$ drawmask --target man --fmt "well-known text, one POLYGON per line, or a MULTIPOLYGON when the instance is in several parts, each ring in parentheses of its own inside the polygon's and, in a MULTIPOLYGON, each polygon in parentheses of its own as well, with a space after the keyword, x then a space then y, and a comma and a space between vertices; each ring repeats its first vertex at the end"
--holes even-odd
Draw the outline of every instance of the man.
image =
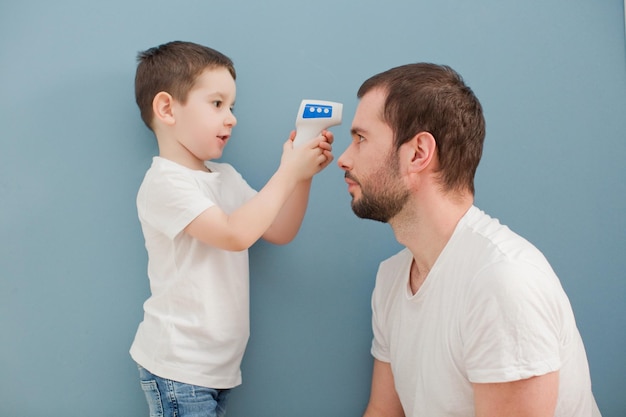
POLYGON ((367 80, 357 92, 360 100, 352 125, 352 142, 339 159, 352 200, 352 209, 358 217, 389 223, 398 241, 407 248, 380 264, 372 299, 374 339, 372 345, 374 364, 370 398, 365 417, 534 416, 588 417, 598 412, 592 393, 587 358, 568 299, 548 262, 534 246, 474 206, 474 175, 480 160, 486 127, 479 101, 457 73, 449 67, 422 63, 393 68, 367 80))

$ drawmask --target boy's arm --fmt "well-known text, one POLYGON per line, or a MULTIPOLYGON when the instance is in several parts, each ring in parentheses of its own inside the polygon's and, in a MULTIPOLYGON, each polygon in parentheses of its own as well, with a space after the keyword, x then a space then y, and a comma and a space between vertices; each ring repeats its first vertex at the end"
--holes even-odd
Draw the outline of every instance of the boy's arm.
POLYGON ((293 240, 297 234, 301 225, 308 204, 310 189, 312 181, 313 180, 309 179, 298 184, 281 209, 274 222, 261 237, 268 242, 279 245, 287 244, 293 240))
POLYGON ((272 224, 284 205, 300 182, 308 180, 327 165, 327 156, 319 145, 327 140, 321 136, 305 145, 294 148, 291 139, 284 144, 280 167, 264 187, 253 198, 229 215, 220 208, 216 206, 211 207, 203 212, 197 217, 184 229, 186 233, 208 245, 231 251, 239 251, 247 249, 259 239, 272 224))
MULTIPOLYGON (((308 204, 312 178, 299 183, 281 209, 275 220, 267 231, 262 235, 263 239, 271 243, 280 245, 289 243, 294 239, 298 232, 302 223, 308 204)), ((322 134, 326 139, 325 143, 321 141, 320 146, 327 158, 320 168, 322 169, 329 165, 333 159, 331 144, 333 143, 334 137, 332 133, 325 130, 322 134)), ((292 132, 290 139, 293 139, 295 132, 292 132)))

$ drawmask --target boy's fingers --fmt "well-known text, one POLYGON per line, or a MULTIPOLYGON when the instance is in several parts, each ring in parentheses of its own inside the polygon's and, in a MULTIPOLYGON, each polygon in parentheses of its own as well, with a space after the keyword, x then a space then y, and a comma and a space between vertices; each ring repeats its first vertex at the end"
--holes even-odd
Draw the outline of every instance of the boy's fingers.
POLYGON ((334 136, 332 132, 325 130, 322 133, 322 134, 326 140, 327 143, 332 144, 334 140, 334 136))
POLYGON ((320 141, 319 147, 325 150, 329 150, 328 151, 332 150, 332 145, 328 142, 322 141, 321 143, 320 141))

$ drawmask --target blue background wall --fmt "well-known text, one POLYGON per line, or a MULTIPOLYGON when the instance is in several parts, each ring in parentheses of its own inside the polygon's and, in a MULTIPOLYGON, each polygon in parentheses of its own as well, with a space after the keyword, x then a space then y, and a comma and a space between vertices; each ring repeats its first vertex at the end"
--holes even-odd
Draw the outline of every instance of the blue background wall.
MULTIPOLYGON (((289 0, 243 1, 16 1, 1 0, 0 5, 0 416, 140 416, 148 413, 128 351, 148 293, 145 252, 135 209, 135 193, 156 149, 155 140, 141 122, 133 98, 133 82, 136 52, 177 38, 207 44, 233 57, 238 71, 237 126, 224 158, 236 166, 255 188, 261 187, 278 165, 282 144, 294 126, 296 110, 302 97, 344 102, 344 125, 334 128, 337 156, 347 147, 358 85, 373 74, 404 63, 426 61, 449 64, 463 75, 484 105, 488 127, 484 157, 477 175, 477 205, 535 243, 550 259, 570 297, 587 348, 596 397, 605 417, 626 416, 626 176, 626 69, 623 0, 503 1, 499 0, 349 1, 322 0, 307 3, 289 0)), ((252 335, 243 367, 245 384, 233 393, 229 416, 359 416, 367 400, 371 372, 369 299, 378 262, 399 249, 388 226, 359 220, 352 213, 341 170, 334 164, 314 180, 309 211, 297 240, 282 248, 260 243, 251 249, 252 335)))

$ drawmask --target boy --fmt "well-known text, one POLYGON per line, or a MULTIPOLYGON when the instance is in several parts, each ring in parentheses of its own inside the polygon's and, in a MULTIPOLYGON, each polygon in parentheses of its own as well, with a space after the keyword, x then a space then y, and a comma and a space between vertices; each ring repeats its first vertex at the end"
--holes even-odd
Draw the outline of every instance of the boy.
POLYGON ((284 145, 279 169, 257 194, 231 165, 210 161, 221 157, 236 121, 232 111, 236 93, 236 75, 232 60, 217 51, 194 43, 175 41, 139 53, 135 85, 136 100, 143 120, 156 136, 159 150, 138 192, 137 205, 147 251, 151 295, 144 305, 144 320, 139 326, 130 353, 139 366, 141 385, 146 395, 151 415, 178 416, 223 416, 229 389, 241 383, 240 365, 249 334, 249 297, 248 248, 260 238, 276 244, 287 244, 297 235, 307 206, 312 177, 332 161, 332 134, 326 131, 303 146, 293 148, 294 131, 284 145))

